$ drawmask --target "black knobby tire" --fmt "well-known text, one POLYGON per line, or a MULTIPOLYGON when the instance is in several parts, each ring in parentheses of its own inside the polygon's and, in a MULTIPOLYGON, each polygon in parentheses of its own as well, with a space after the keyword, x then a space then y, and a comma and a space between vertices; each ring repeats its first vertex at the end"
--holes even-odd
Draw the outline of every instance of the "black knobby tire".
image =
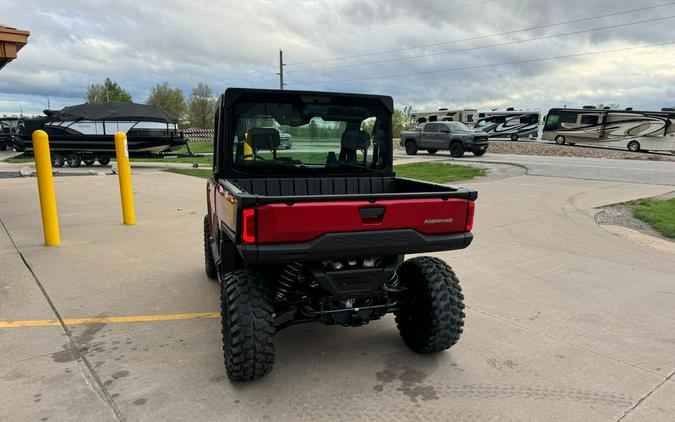
POLYGON ((261 274, 252 270, 236 270, 220 276, 221 280, 221 312, 223 347, 226 370, 229 378, 234 381, 247 381, 263 376, 272 370, 275 358, 275 349, 272 339, 275 332, 274 321, 273 294, 266 281, 261 274))
POLYGON ((109 164, 110 162, 110 158, 108 157, 104 157, 102 158, 98 158, 98 161, 100 165, 105 166, 109 164))
POLYGON ((204 218, 204 244, 205 266, 205 271, 208 277, 212 279, 217 279, 217 270, 215 261, 211 247, 211 241, 209 219, 207 214, 204 218))
POLYGON ((477 150, 473 151, 473 153, 474 155, 479 157, 484 155, 487 151, 487 149, 482 149, 484 150, 477 150))
POLYGON ((450 145, 449 149, 450 151, 450 155, 455 158, 460 158, 464 156, 465 150, 463 146, 460 142, 454 142, 450 145))
POLYGON ((83 163, 87 166, 93 166, 95 164, 96 160, 92 160, 86 159, 88 160, 83 160, 83 163))
POLYGON ((416 155, 418 151, 418 149, 414 141, 407 141, 405 144, 405 148, 407 156, 408 155, 416 155))
POLYGON ((432 155, 437 153, 438 151, 438 149, 428 149, 427 152, 432 155))
POLYGON ((407 289, 401 295, 399 302, 399 310, 395 312, 397 326, 404 341, 413 351, 420 353, 436 353, 447 349, 457 343, 463 331, 465 313, 464 312, 463 296, 459 282, 451 267, 441 260, 434 257, 416 257, 405 262, 399 267, 398 272, 401 287, 407 289))

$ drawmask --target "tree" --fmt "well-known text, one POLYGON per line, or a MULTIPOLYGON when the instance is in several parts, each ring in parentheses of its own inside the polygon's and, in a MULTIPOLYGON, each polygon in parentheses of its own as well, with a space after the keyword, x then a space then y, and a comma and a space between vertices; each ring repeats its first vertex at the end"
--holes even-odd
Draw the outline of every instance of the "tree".
POLYGON ((102 84, 98 83, 88 85, 85 95, 85 101, 88 103, 100 103, 123 102, 132 102, 132 97, 127 91, 120 87, 118 83, 113 81, 109 78, 107 78, 102 84))
POLYGON ((184 115, 186 108, 184 97, 182 91, 178 88, 173 89, 169 87, 168 82, 163 82, 165 83, 155 85, 152 90, 150 95, 146 101, 146 104, 158 106, 170 113, 179 119, 184 115))
POLYGON ((213 97, 211 88, 207 85, 200 82, 197 86, 192 89, 192 93, 188 101, 187 107, 188 119, 191 126, 201 128, 212 128, 214 125, 215 101, 213 97))

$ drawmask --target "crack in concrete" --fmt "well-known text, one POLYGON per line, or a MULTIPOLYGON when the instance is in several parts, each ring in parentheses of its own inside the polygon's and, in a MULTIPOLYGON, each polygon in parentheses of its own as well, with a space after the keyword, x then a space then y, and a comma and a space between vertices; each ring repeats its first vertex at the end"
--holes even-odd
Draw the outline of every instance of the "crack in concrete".
POLYGON ((674 370, 669 376, 665 378, 653 388, 644 395, 634 404, 627 410, 624 413, 616 422, 620 422, 634 410, 641 405, 644 401, 664 384, 670 380, 675 374, 674 370))
POLYGON ((115 415, 118 421, 125 422, 126 419, 111 397, 100 378, 91 364, 81 352, 76 343, 70 330, 63 320, 60 314, 39 279, 26 259, 14 241, 4 222, 0 218, 0 222, 9 239, 22 261, 32 276, 59 323, 66 334, 74 352, 84 364, 103 398, 105 403, 109 406, 115 415))

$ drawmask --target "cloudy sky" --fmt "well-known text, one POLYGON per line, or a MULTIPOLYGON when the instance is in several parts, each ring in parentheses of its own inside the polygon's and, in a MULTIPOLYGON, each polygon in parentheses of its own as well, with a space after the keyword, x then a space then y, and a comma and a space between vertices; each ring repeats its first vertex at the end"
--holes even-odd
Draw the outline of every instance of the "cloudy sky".
POLYGON ((186 96, 197 82, 207 82, 217 94, 229 86, 278 88, 278 50, 283 48, 287 88, 391 94, 398 108, 410 104, 417 110, 442 106, 480 108, 509 107, 546 109, 553 106, 613 103, 651 110, 675 105, 675 1, 663 0, 393 0, 134 0, 61 0, 53 3, 34 0, 3 0, 2 24, 31 31, 28 45, 19 52, 19 58, 0 71, 0 114, 42 111, 49 97, 53 109, 82 102, 86 85, 111 77, 131 93, 135 102, 145 101, 153 85, 164 81, 183 90, 186 96))

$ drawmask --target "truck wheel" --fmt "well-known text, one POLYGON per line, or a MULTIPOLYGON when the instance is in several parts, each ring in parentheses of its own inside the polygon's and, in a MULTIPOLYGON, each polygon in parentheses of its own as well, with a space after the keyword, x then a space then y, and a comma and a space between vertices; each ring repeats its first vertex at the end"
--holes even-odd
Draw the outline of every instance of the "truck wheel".
POLYGON ((4 143, 0 143, 0 151, 5 151, 7 149, 7 145, 4 143))
POLYGON ((462 334, 465 316, 464 311, 463 296, 459 281, 450 266, 440 259, 433 257, 416 257, 405 262, 399 267, 398 272, 401 287, 406 289, 401 295, 399 302, 399 310, 395 312, 397 326, 404 341, 413 351, 420 353, 436 353, 449 348, 457 342, 462 334))
POLYGON ((79 167, 81 166, 81 157, 79 154, 75 153, 71 153, 67 155, 66 154, 65 160, 68 166, 72 168, 79 167))
POLYGON ((484 155, 487 151, 487 149, 482 149, 484 150, 477 150, 473 151, 474 156, 475 156, 479 157, 484 155))
POLYGON ((519 135, 517 134, 512 134, 510 137, 511 141, 516 142, 519 140, 519 135))
POLYGON ((450 155, 455 158, 462 158, 465 152, 464 148, 462 144, 458 142, 455 142, 450 145, 450 155))
POLYGON ((406 154, 409 155, 416 155, 418 150, 418 149, 416 145, 413 141, 407 141, 405 145, 406 154))
POLYGON ((559 135, 555 137, 555 140, 556 144, 560 145, 564 145, 566 141, 564 136, 560 135, 559 135))
POLYGON ((428 149, 427 152, 432 155, 437 153, 438 151, 438 149, 428 149))
POLYGON ((640 143, 637 141, 632 141, 627 144, 627 146, 628 150, 634 152, 639 152, 641 148, 640 143))
POLYGON ((59 153, 56 152, 51 154, 52 164, 53 167, 63 167, 65 161, 64 160, 64 156, 59 153))
POLYGON ((273 299, 272 293, 266 281, 259 272, 248 270, 236 270, 221 276, 221 310, 222 332, 224 359, 228 377, 233 381, 243 381, 255 379, 269 373, 273 368, 275 356, 275 348, 272 342, 272 337, 275 333, 273 299))
POLYGON ((103 158, 98 158, 98 161, 100 165, 105 166, 109 164, 110 160, 110 158, 108 157, 101 157, 103 158))
POLYGON ((204 244, 205 266, 205 271, 208 277, 212 279, 217 279, 217 270, 210 243, 210 232, 209 219, 207 214, 204 218, 204 244))

